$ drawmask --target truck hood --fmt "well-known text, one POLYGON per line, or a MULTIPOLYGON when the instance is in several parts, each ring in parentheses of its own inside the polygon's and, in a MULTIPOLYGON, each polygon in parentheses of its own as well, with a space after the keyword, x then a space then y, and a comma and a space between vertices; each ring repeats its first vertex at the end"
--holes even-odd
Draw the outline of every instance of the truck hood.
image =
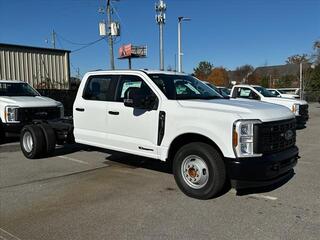
POLYGON ((240 119, 259 119, 266 122, 271 121, 283 120, 285 119, 294 118, 294 114, 286 107, 274 104, 266 103, 258 101, 252 100, 248 101, 248 100, 220 99, 216 99, 212 100, 179 100, 178 102, 182 107, 187 108, 191 108, 195 110, 195 115, 197 109, 219 112, 227 112, 237 114, 240 119))
POLYGON ((265 102, 278 104, 286 106, 290 106, 290 108, 293 104, 297 104, 304 105, 309 104, 306 101, 302 100, 295 99, 291 98, 271 97, 266 97, 263 99, 265 102))
POLYGON ((47 97, 41 96, 37 96, 33 97, 29 96, 17 96, 13 97, 7 96, 1 96, 0 98, 0 102, 2 102, 8 105, 10 105, 22 107, 52 107, 57 106, 61 104, 60 102, 54 100, 47 97))

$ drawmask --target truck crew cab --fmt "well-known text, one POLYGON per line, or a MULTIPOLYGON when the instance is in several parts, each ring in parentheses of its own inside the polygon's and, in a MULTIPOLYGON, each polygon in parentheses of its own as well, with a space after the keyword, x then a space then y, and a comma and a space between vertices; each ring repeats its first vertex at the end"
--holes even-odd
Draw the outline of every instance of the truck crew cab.
POLYGON ((231 91, 231 98, 236 99, 245 99, 258 100, 264 102, 278 104, 286 107, 291 110, 294 114, 297 122, 297 127, 301 128, 305 126, 309 118, 308 109, 308 104, 306 101, 302 100, 285 98, 281 98, 277 97, 265 88, 257 85, 234 85, 231 91))
MULTIPOLYGON (((237 189, 245 187, 268 185, 288 177, 292 173, 298 157, 298 149, 295 145, 296 135, 294 114, 287 108, 282 106, 254 101, 231 101, 223 98, 218 93, 202 82, 193 77, 188 75, 169 72, 140 70, 117 70, 115 71, 99 71, 87 73, 82 80, 73 106, 74 128, 69 134, 73 134, 75 142, 79 143, 133 154, 169 162, 172 166, 174 176, 178 186, 186 195, 201 199, 207 199, 218 195, 226 183, 231 181, 232 185, 237 189)), ((53 138, 48 136, 47 131, 41 131, 39 123, 25 127, 22 131, 21 140, 21 148, 26 157, 33 158, 45 155, 48 150, 45 146, 55 144, 53 138)), ((52 125, 49 120, 45 125, 52 128, 57 138, 67 137, 66 127, 61 132, 56 122, 52 125)))

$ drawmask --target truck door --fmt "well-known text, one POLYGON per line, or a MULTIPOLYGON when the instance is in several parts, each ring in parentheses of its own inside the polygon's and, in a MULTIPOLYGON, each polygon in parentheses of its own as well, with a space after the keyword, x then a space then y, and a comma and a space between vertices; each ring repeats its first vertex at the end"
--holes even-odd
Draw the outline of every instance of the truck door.
POLYGON ((102 147, 108 144, 107 130, 108 122, 109 101, 114 99, 114 91, 117 81, 117 77, 112 75, 95 75, 88 78, 85 85, 83 89, 82 96, 77 96, 74 106, 74 133, 76 141, 80 143, 102 147))
POLYGON ((109 140, 113 149, 121 151, 126 151, 135 154, 151 157, 157 157, 157 146, 158 126, 159 110, 153 110, 137 109, 123 105, 126 92, 129 88, 144 88, 152 94, 156 95, 149 85, 140 76, 134 75, 121 75, 120 79, 117 86, 115 101, 110 103, 109 107, 110 111, 108 115, 108 127, 107 131, 109 136, 109 140))

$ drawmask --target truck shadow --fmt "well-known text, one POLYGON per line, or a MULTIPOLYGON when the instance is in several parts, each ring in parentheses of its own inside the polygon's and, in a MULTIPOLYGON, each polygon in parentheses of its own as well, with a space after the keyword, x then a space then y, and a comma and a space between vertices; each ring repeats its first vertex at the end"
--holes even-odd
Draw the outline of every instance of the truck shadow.
POLYGON ((281 187, 291 180, 294 177, 295 173, 293 169, 288 176, 288 177, 274 184, 263 187, 252 188, 244 189, 238 189, 236 193, 237 196, 243 196, 253 194, 263 193, 267 193, 277 189, 281 187))
POLYGON ((2 139, 0 139, 0 146, 6 144, 10 143, 19 142, 19 137, 6 137, 2 139))
MULTIPOLYGON (((108 155, 105 160, 104 164, 111 165, 116 165, 124 167, 133 169, 140 168, 156 171, 168 174, 173 174, 172 169, 169 163, 154 159, 129 154, 120 152, 93 147, 79 144, 72 144, 59 148, 57 148, 53 156, 60 156, 65 155, 79 151, 84 151, 91 152, 96 151, 105 153, 108 155)), ((283 186, 294 177, 295 174, 293 170, 288 176, 288 177, 274 184, 264 187, 250 188, 236 189, 236 196, 243 196, 252 194, 265 193, 270 192, 283 186)), ((217 197, 221 196, 225 194, 230 191, 231 187, 231 183, 227 181, 223 189, 217 197)))
POLYGON ((169 174, 172 174, 172 170, 170 164, 167 164, 169 163, 158 160, 144 157, 128 154, 124 154, 124 153, 106 150, 105 152, 111 155, 105 158, 109 161, 107 161, 106 164, 110 164, 110 161, 117 164, 126 165, 127 167, 134 168, 144 168, 150 170, 161 172, 169 174))

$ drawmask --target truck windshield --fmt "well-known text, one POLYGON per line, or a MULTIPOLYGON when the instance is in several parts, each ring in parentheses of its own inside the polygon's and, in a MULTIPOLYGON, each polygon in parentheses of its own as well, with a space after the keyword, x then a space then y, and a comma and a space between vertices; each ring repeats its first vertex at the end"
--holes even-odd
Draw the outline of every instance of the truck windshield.
POLYGON ((26 83, 14 83, 4 82, 0 82, 0 96, 39 96, 39 93, 32 88, 31 86, 26 83))
POLYGON ((147 74, 151 79, 159 88, 166 96, 168 99, 175 100, 199 99, 207 99, 205 100, 214 99, 220 99, 223 97, 214 90, 199 80, 191 76, 184 75, 156 74, 147 74))
POLYGON ((255 89, 265 97, 275 97, 275 95, 270 92, 270 91, 263 87, 254 87, 254 89, 255 89))

